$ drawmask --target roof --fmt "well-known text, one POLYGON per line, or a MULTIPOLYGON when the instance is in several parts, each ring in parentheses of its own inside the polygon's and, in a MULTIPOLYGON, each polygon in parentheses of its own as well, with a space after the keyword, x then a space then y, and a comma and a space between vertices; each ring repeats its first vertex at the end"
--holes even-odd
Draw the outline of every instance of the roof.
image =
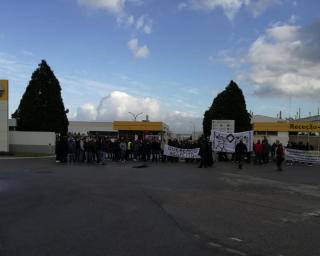
POLYGON ((114 130, 123 131, 165 131, 165 130, 167 127, 165 123, 161 122, 150 122, 128 121, 114 121, 113 124, 113 128, 114 130))
POLYGON ((295 121, 303 121, 316 122, 320 122, 320 115, 315 115, 317 116, 312 116, 298 119, 295 121))
POLYGON ((277 118, 269 117, 270 116, 258 115, 254 115, 251 119, 251 123, 266 122, 280 122, 278 121, 284 122, 285 120, 277 118))

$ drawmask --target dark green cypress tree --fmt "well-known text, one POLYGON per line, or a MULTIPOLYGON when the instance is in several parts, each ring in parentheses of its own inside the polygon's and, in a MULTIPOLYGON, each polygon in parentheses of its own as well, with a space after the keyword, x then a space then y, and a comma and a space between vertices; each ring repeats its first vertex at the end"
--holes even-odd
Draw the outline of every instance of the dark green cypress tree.
POLYGON ((66 113, 69 111, 65 109, 61 95, 61 88, 59 82, 45 60, 42 60, 37 69, 33 72, 32 77, 21 100, 18 108, 12 116, 12 117, 17 119, 17 129, 23 131, 52 131, 63 135, 67 133, 69 124, 66 113))
POLYGON ((212 126, 212 120, 235 120, 235 132, 247 131, 251 129, 251 117, 249 113, 246 108, 245 98, 244 97, 242 91, 234 81, 231 81, 224 91, 217 95, 212 104, 210 108, 204 113, 203 126, 203 131, 205 136, 209 136, 211 132, 212 126))

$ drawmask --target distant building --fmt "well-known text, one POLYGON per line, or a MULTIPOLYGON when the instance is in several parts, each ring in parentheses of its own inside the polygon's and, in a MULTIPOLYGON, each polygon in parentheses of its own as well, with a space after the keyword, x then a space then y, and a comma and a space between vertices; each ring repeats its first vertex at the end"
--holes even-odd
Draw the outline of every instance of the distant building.
POLYGON ((191 140, 195 141, 199 139, 202 136, 203 132, 199 132, 195 131, 197 132, 183 133, 171 133, 171 134, 170 138, 175 139, 177 139, 179 141, 187 140, 191 140))
POLYGON ((315 115, 317 116, 312 116, 303 118, 297 119, 294 121, 298 121, 313 122, 320 122, 320 115, 315 115))
POLYGON ((144 120, 146 121, 114 121, 113 124, 113 129, 119 132, 119 137, 122 137, 130 139, 136 139, 155 138, 167 141, 169 134, 169 129, 168 125, 163 122, 154 122, 148 121, 144 120))
POLYGON ((253 116, 252 121, 253 128, 254 132, 254 138, 256 142, 258 139, 262 140, 266 136, 271 144, 278 139, 282 144, 287 145, 288 141, 297 143, 301 142, 305 144, 307 143, 311 145, 316 149, 320 149, 320 123, 314 116, 309 119, 305 118, 297 120, 286 120, 264 116, 253 116))
POLYGON ((98 135, 112 137, 118 137, 118 131, 114 130, 113 127, 113 122, 101 122, 73 121, 69 121, 69 125, 68 130, 69 133, 74 133, 83 135, 98 135))
POLYGON ((0 80, 0 152, 8 152, 9 150, 9 144, 8 125, 8 119, 9 99, 9 81, 7 80, 0 80))

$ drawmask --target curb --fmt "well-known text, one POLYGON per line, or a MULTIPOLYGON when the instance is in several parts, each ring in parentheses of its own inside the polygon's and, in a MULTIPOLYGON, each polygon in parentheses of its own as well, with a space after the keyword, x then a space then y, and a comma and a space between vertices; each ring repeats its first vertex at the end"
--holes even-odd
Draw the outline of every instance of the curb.
POLYGON ((0 157, 0 160, 12 160, 27 159, 43 159, 50 158, 54 158, 57 156, 40 156, 38 157, 0 157))

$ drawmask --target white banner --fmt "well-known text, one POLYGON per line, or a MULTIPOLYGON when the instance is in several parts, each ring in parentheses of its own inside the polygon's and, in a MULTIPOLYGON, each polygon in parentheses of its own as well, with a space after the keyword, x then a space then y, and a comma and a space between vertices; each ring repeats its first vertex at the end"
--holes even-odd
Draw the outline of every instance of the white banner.
POLYGON ((291 149, 286 148, 285 151, 286 156, 286 160, 288 160, 300 162, 316 164, 320 164, 320 151, 307 151, 291 149))
POLYGON ((228 133, 217 131, 212 131, 211 134, 211 138, 213 149, 213 151, 218 152, 222 152, 233 153, 235 152, 235 148, 237 144, 242 139, 243 143, 247 146, 248 153, 249 152, 253 151, 253 131, 249 131, 237 133, 228 133))
POLYGON ((182 158, 187 158, 191 159, 191 158, 195 159, 200 158, 199 153, 200 148, 188 149, 183 149, 174 147, 167 145, 165 145, 164 148, 164 155, 173 157, 182 158))

